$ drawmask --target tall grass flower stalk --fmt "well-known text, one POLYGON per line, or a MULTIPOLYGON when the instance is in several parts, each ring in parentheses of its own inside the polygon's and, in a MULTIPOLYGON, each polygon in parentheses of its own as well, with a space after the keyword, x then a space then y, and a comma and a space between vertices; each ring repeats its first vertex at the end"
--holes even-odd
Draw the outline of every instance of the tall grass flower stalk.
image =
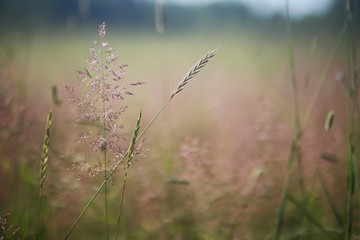
POLYGON ((48 160, 48 156, 50 137, 51 121, 52 115, 52 111, 50 110, 48 115, 47 118, 47 122, 46 126, 42 153, 40 167, 40 173, 39 188, 38 205, 37 222, 36 239, 40 239, 41 216, 42 202, 42 193, 43 185, 45 180, 47 167, 48 160))
MULTIPOLYGON (((66 86, 69 96, 69 101, 75 103, 81 114, 77 122, 88 122, 95 123, 96 126, 101 126, 94 131, 89 131, 80 134, 79 142, 84 143, 88 143, 93 150, 95 156, 101 150, 102 160, 100 165, 90 165, 90 171, 93 176, 99 173, 103 174, 105 180, 107 179, 107 174, 111 167, 116 164, 123 155, 126 150, 123 149, 122 138, 117 130, 124 127, 120 121, 120 117, 127 107, 122 101, 125 100, 125 95, 133 95, 125 86, 124 80, 126 64, 117 64, 118 56, 114 54, 115 49, 109 46, 107 42, 103 40, 106 34, 106 27, 105 22, 99 26, 98 33, 99 41, 94 40, 93 45, 90 49, 90 56, 85 58, 84 69, 78 72, 82 80, 85 84, 86 94, 80 98, 76 96, 73 88, 66 86)), ((105 229, 106 227, 106 239, 109 239, 108 224, 108 196, 107 181, 105 181, 104 187, 105 229)), ((135 86, 143 83, 142 82, 130 83, 130 86, 135 86)), ((84 157, 90 157, 87 153, 84 157)))
MULTIPOLYGON (((216 48, 215 50, 210 51, 193 66, 189 71, 184 78, 174 90, 171 94, 169 98, 152 119, 149 123, 144 129, 137 137, 133 144, 135 145, 154 122, 165 108, 177 94, 181 92, 189 81, 191 79, 199 73, 202 68, 206 65, 211 58, 215 56, 216 48)), ((78 223, 92 203, 100 192, 107 182, 116 171, 122 162, 128 155, 130 148, 125 152, 120 159, 112 169, 107 176, 103 182, 98 188, 97 190, 90 199, 74 223, 65 237, 65 239, 68 239, 78 223)), ((70 92, 72 92, 71 90, 70 88, 70 92)))
POLYGON ((134 151, 137 137, 140 129, 141 123, 142 112, 140 112, 136 125, 128 151, 126 165, 124 177, 122 190, 121 195, 120 205, 117 223, 116 234, 116 239, 118 239, 119 233, 120 222, 123 204, 124 195, 127 178, 128 170, 131 164, 131 162, 133 158, 134 151))

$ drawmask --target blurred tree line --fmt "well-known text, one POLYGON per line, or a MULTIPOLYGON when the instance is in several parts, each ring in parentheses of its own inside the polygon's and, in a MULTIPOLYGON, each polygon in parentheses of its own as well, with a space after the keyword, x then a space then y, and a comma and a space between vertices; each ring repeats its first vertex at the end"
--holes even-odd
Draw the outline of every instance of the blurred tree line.
MULTIPOLYGON (((111 23, 112 27, 116 25, 120 27, 143 30, 154 30, 154 14, 155 2, 139 0, 105 0, 107 1, 98 0, 0 0, 0 23, 1 27, 0 34, 11 30, 26 31, 32 31, 41 28, 52 28, 59 27, 76 29, 80 27, 97 25, 104 21, 111 23)), ((192 7, 173 4, 165 4, 165 11, 166 23, 168 31, 176 31, 186 29, 203 28, 207 29, 216 28, 258 27, 265 26, 264 29, 269 29, 269 24, 271 24, 271 29, 275 31, 278 27, 283 29, 284 20, 282 16, 276 15, 270 19, 266 18, 264 19, 253 17, 244 5, 232 3, 218 3, 204 6, 192 7)), ((341 25, 344 17, 344 0, 337 0, 330 11, 326 15, 307 18, 296 23, 301 27, 302 26, 308 30, 314 26, 322 26, 322 29, 336 25, 341 25)))

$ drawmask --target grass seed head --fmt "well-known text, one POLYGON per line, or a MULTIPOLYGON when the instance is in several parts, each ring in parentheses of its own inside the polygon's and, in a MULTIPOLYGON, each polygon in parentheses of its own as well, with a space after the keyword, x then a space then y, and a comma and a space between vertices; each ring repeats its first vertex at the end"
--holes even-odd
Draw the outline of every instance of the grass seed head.
POLYGON ((217 48, 211 51, 210 51, 202 58, 192 67, 184 78, 179 84, 176 89, 175 89, 171 95, 171 97, 172 99, 175 95, 183 90, 185 86, 189 81, 191 79, 198 73, 200 72, 202 68, 206 65, 211 58, 215 56, 215 51, 216 53, 217 48))
POLYGON ((134 151, 136 142, 141 125, 142 112, 141 110, 137 121, 137 122, 132 138, 129 148, 128 157, 127 165, 129 166, 130 163, 133 156, 134 151))
POLYGON ((50 136, 51 122, 52 115, 52 111, 50 110, 47 118, 47 122, 44 140, 43 147, 42 158, 41 162, 40 181, 40 189, 42 189, 43 184, 45 180, 46 173, 48 160, 48 153, 50 136))

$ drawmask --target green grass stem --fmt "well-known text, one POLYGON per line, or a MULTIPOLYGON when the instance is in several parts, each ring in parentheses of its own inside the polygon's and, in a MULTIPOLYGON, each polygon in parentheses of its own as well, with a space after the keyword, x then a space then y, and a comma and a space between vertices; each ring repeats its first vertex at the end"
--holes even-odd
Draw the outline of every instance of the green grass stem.
POLYGON ((284 216, 286 203, 293 166, 293 163, 296 157, 297 158, 298 170, 298 180, 301 190, 302 200, 304 203, 304 195, 302 175, 302 169, 300 148, 301 134, 301 126, 300 119, 299 102, 298 91, 295 70, 293 47, 292 32, 289 13, 289 1, 286 1, 286 18, 288 38, 288 49, 287 47, 288 55, 288 59, 290 67, 292 89, 293 93, 294 114, 295 126, 295 140, 294 140, 291 148, 288 162, 288 166, 281 199, 277 214, 276 224, 275 229, 273 235, 273 239, 276 240, 279 238, 284 216))
MULTIPOLYGON (((106 180, 107 171, 107 148, 106 144, 107 144, 106 115, 106 102, 104 94, 105 86, 104 88, 105 80, 104 71, 105 65, 103 53, 103 51, 101 52, 102 70, 102 78, 103 82, 102 87, 102 91, 103 97, 102 95, 103 107, 103 132, 104 146, 103 150, 104 158, 104 179, 106 180)), ((107 196, 108 198, 107 189, 107 181, 106 181, 105 182, 104 189, 105 199, 104 197, 105 215, 106 239, 108 240, 109 239, 108 222, 108 201, 107 196)))
POLYGON ((127 160, 124 177, 122 190, 121 195, 120 205, 117 223, 116 234, 116 240, 118 240, 120 224, 121 215, 122 213, 123 203, 125 188, 127 180, 128 170, 130 166, 132 158, 133 158, 133 154, 136 142, 137 136, 141 125, 141 121, 142 113, 140 110, 140 112, 135 129, 133 135, 132 140, 129 147, 127 156, 127 160))
POLYGON ((355 154, 356 142, 359 138, 358 125, 353 125, 359 121, 358 86, 357 78, 358 70, 356 55, 357 57, 357 44, 356 40, 357 30, 356 28, 357 24, 357 13, 354 7, 357 1, 346 0, 346 15, 350 26, 348 31, 347 58, 348 90, 348 129, 348 160, 347 183, 347 221, 345 237, 346 240, 352 239, 353 232, 354 210, 353 202, 355 189, 355 162, 356 156, 355 154))
POLYGON ((286 0, 286 20, 287 24, 288 42, 288 57, 290 69, 291 76, 291 80, 293 95, 294 114, 295 126, 295 141, 299 143, 296 157, 297 161, 298 171, 298 181, 300 188, 301 193, 302 201, 305 205, 305 198, 303 178, 302 167, 302 163, 300 143, 301 139, 301 131, 302 133, 300 118, 299 97, 295 70, 294 53, 293 45, 292 30, 290 19, 289 8, 289 0, 286 0))

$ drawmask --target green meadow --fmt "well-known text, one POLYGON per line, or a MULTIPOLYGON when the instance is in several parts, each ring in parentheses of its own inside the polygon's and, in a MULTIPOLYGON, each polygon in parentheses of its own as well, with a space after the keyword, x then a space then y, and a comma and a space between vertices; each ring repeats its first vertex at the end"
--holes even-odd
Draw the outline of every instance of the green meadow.
MULTIPOLYGON (((195 30, 167 31, 161 34, 151 30, 123 29, 110 21, 106 22, 106 35, 101 40, 97 38, 97 25, 85 28, 40 28, 28 34, 18 31, 10 31, 0 39, 0 216, 0 239, 149 239, 228 239, 359 239, 359 163, 357 155, 359 141, 358 112, 358 40, 354 17, 339 24, 309 27, 283 19, 281 24, 260 24, 256 26, 228 26, 195 30), (108 43, 115 51, 117 64, 127 64, 119 89, 132 93, 122 95, 118 100, 113 96, 107 101, 102 113, 127 108, 114 118, 119 125, 113 130, 104 128, 112 119, 83 119, 76 121, 82 113, 70 99, 66 86, 73 87, 75 95, 84 100, 83 95, 91 91, 90 77, 83 82, 77 71, 85 71, 84 62, 94 39, 108 43), (179 91, 135 144, 134 153, 129 154, 130 146, 177 89, 179 91), (96 146, 87 140, 79 140, 79 134, 90 132, 104 141, 96 146), (116 153, 110 153, 110 143, 106 137, 116 133, 116 153), (46 121, 50 108, 52 112, 51 125, 46 121), (141 125, 139 133, 133 132, 138 120, 141 125), (205 54, 214 49, 216 54, 207 58, 205 54), (203 65, 197 61, 201 58, 207 60, 203 65), (44 136, 49 138, 49 143, 45 145, 44 136), (145 82, 133 87, 135 82, 145 82), (85 208, 94 195, 94 200, 85 208), (42 193, 39 202, 39 188, 42 193)), ((103 73, 109 68, 104 67, 96 82, 113 78, 103 73)), ((100 84, 99 96, 106 90, 106 86, 100 84)))

